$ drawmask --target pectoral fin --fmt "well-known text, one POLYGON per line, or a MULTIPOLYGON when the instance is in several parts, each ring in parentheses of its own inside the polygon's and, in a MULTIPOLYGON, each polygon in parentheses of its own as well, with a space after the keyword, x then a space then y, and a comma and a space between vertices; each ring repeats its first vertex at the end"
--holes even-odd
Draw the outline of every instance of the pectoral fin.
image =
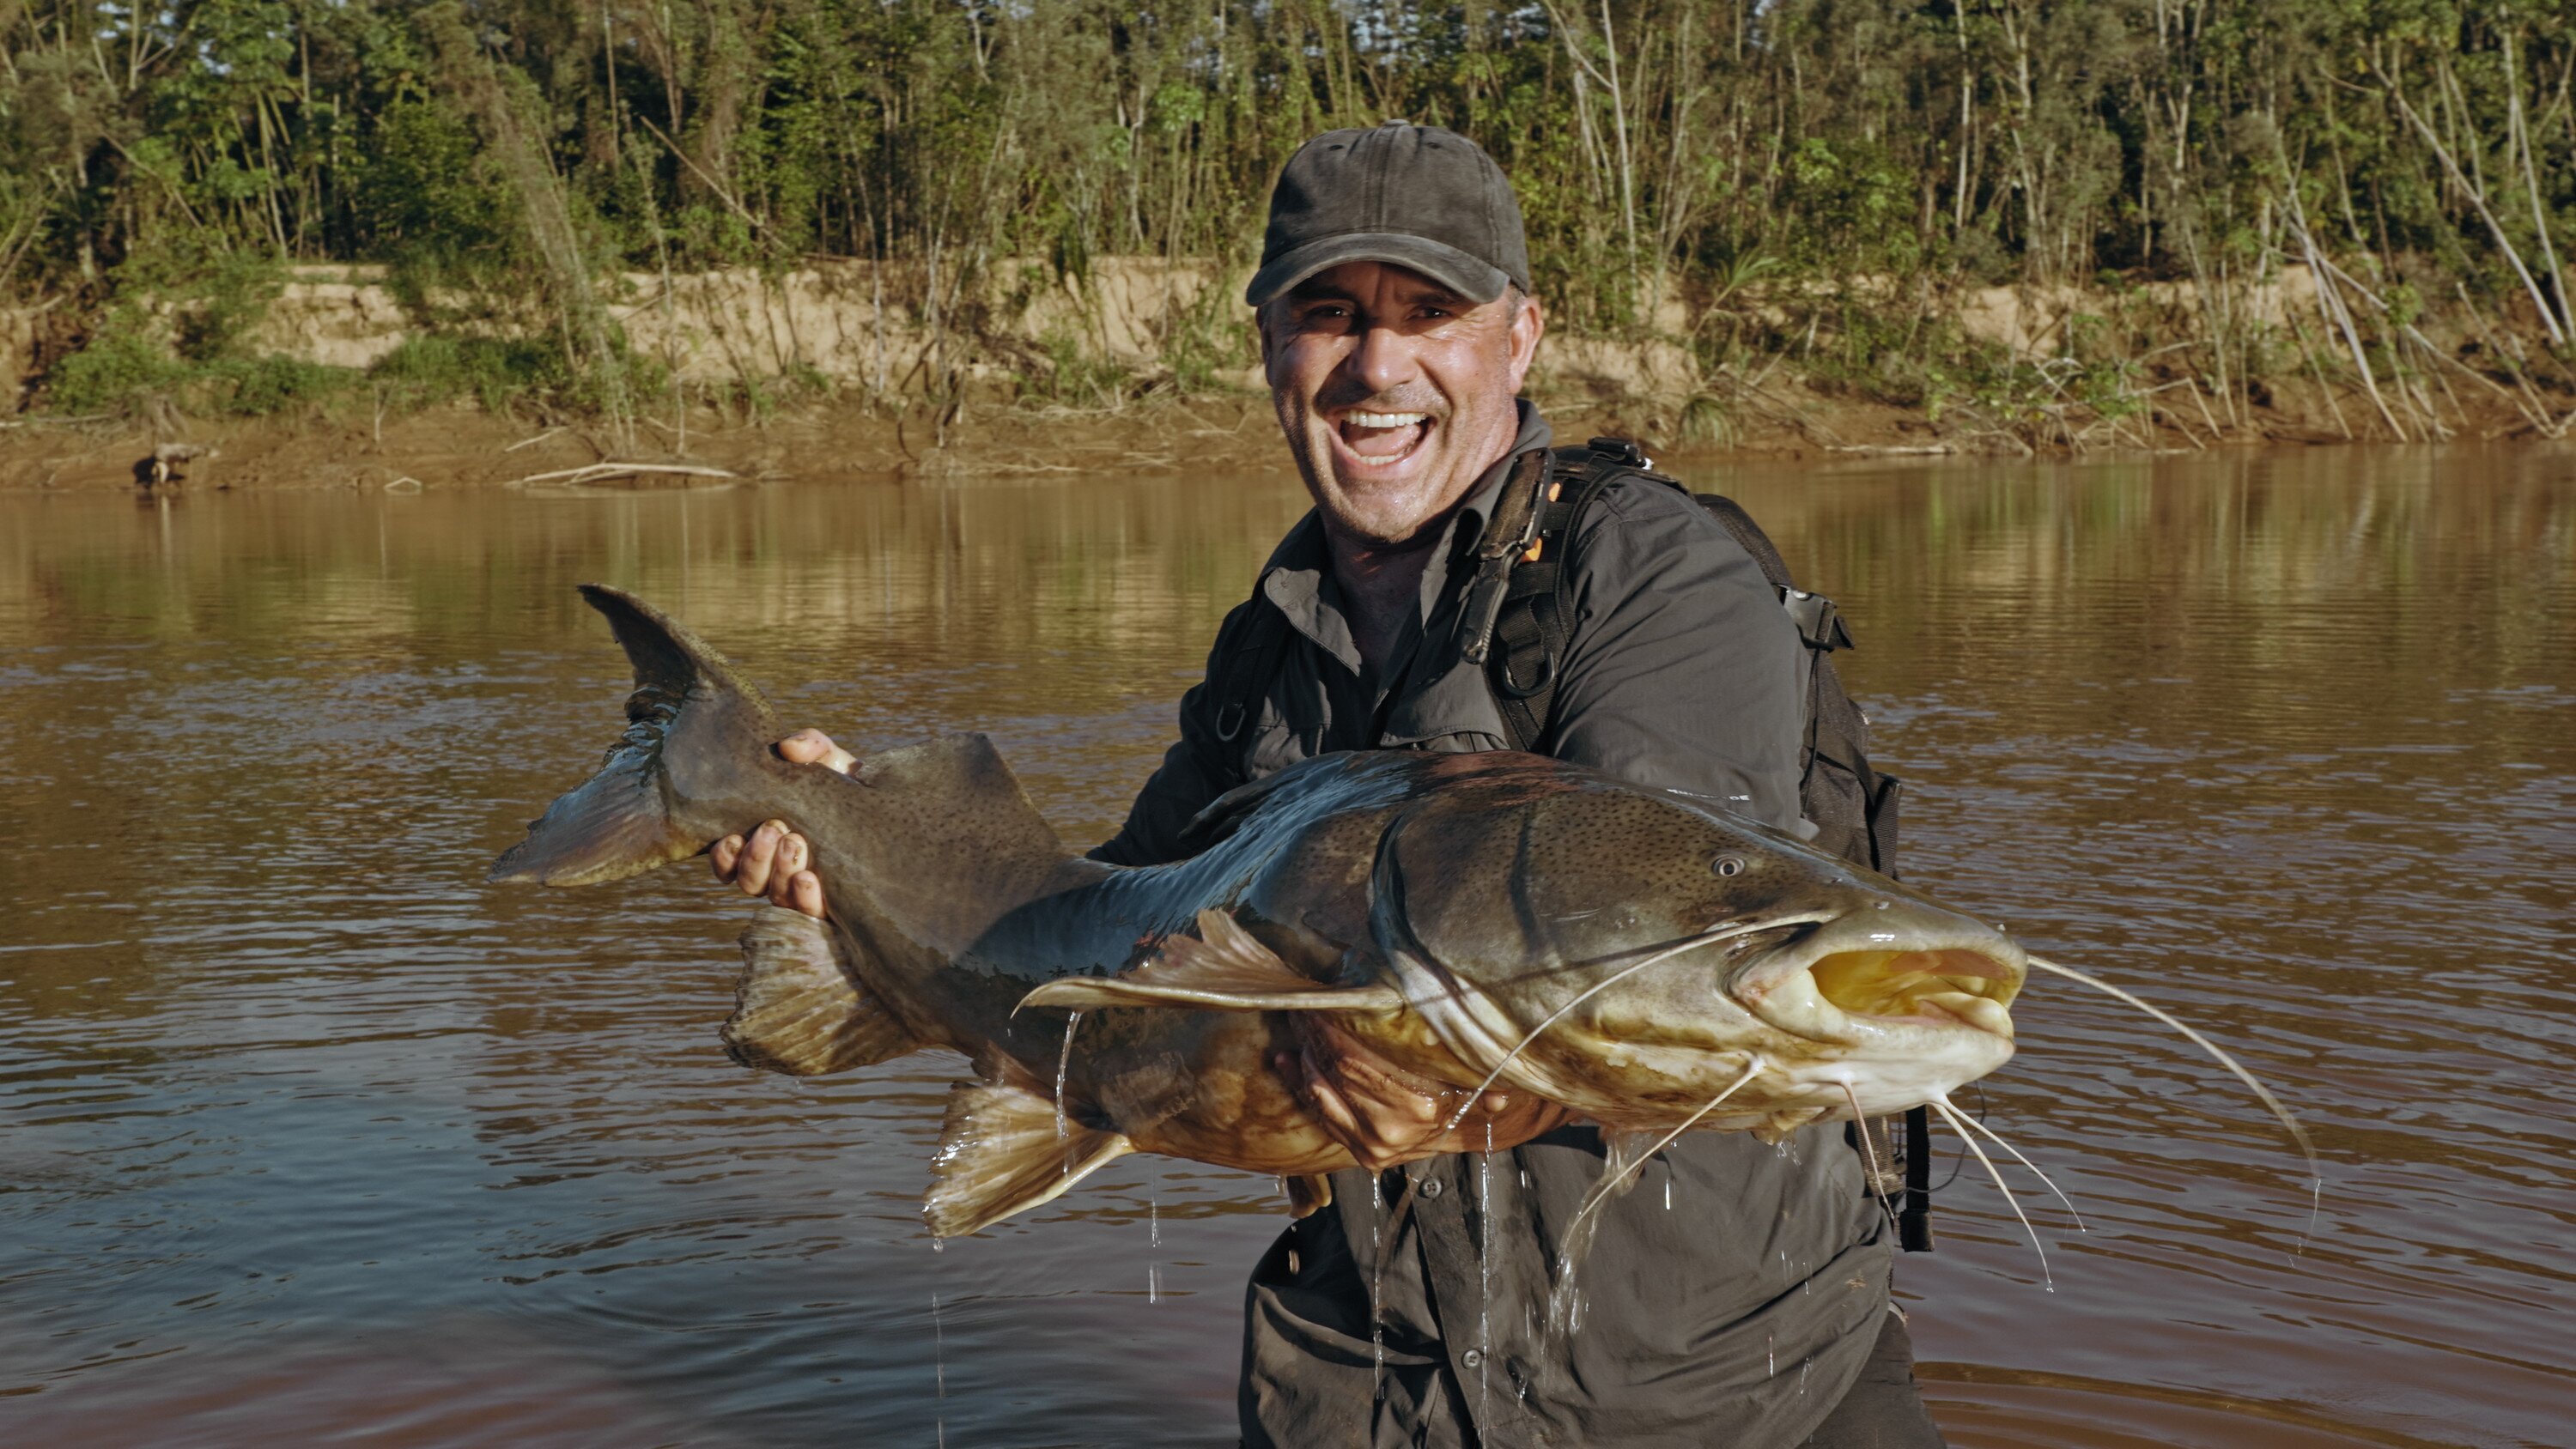
POLYGON ((925 1198, 924 1215, 933 1234, 942 1238, 967 1235, 1057 1197, 1090 1172, 1133 1149, 1126 1136, 1059 1119, 1053 1102, 1022 1086, 963 1081, 952 1088, 942 1139, 933 1157, 932 1184, 925 1198))
POLYGON ((826 923, 785 908, 764 906, 740 939, 745 962, 736 987, 737 1008, 720 1033, 730 1055, 744 1066, 802 1076, 825 1074, 877 1063, 917 1050, 922 1045, 889 1010, 860 986, 835 930, 826 923))
POLYGON ((1302 975, 1248 933, 1227 913, 1212 908, 1198 913, 1199 938, 1175 935, 1164 940, 1156 958, 1118 977, 1068 976, 1041 986, 1023 998, 1019 1005, 1082 1009, 1111 1006, 1170 1006, 1233 1011, 1298 1010, 1392 1010, 1407 1004, 1396 988, 1381 984, 1353 987, 1336 986, 1302 975))

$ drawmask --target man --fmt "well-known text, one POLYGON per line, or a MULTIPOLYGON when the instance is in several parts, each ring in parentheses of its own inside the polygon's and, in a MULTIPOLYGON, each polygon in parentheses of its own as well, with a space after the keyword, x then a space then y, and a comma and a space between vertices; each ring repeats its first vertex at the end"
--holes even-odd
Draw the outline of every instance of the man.
MULTIPOLYGON (((1561 1234, 1604 1168, 1601 1136, 1549 1104, 1493 1091, 1459 1114, 1459 1092, 1410 1077, 1345 1040, 1277 1063, 1363 1168, 1336 1175, 1331 1206, 1291 1225, 1253 1273, 1239 1408, 1246 1445, 1534 1445, 1937 1446, 1888 1297, 1891 1250, 1840 1127, 1808 1128, 1776 1150, 1744 1135, 1692 1134, 1665 1150, 1609 1208, 1573 1276, 1571 1326, 1547 1322, 1561 1234)), ((1249 289, 1278 418, 1316 508, 1278 547, 1181 707, 1181 735, 1099 858, 1130 865, 1177 858, 1186 821, 1223 791, 1327 750, 1503 748, 1508 735, 1483 668, 1463 654, 1463 564, 1518 457, 1550 444, 1548 425, 1517 396, 1544 332, 1514 196, 1491 158, 1451 131, 1392 123, 1317 137, 1290 159, 1275 189, 1261 267, 1249 289)), ((1778 828, 1799 830, 1802 644, 1755 564, 1712 518, 1678 491, 1631 475, 1603 489, 1570 539, 1563 563, 1572 622, 1546 732, 1532 747, 1644 783, 1698 794, 1778 828)), ((715 850, 718 877, 813 914, 822 909, 804 843, 775 822, 715 850)), ((810 730, 781 743, 791 760, 850 760, 810 730)))

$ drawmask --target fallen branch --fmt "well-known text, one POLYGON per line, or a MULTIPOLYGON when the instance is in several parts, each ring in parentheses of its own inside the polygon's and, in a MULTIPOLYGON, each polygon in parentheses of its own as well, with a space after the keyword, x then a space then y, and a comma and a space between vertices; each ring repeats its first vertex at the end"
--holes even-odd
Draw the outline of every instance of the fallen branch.
POLYGON ((591 465, 536 474, 512 480, 504 486, 516 487, 545 482, 578 484, 636 475, 671 475, 731 479, 740 476, 729 470, 706 466, 605 461, 591 465))
POLYGON ((564 426, 550 428, 539 434, 512 444, 502 450, 505 454, 517 451, 544 441, 565 431, 564 426))

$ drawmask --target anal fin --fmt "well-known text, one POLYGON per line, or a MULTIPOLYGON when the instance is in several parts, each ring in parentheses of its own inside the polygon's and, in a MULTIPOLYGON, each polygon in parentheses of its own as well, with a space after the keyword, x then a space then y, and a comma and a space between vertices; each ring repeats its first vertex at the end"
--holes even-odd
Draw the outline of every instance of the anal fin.
POLYGON ((1406 1005, 1401 993, 1383 983, 1349 987, 1317 981, 1296 971, 1222 910, 1208 909, 1197 913, 1198 938, 1176 935, 1164 939, 1155 958, 1120 976, 1067 976, 1042 985, 1023 998, 1019 1005, 1084 1009, 1114 1006, 1171 1006, 1230 1011, 1301 1010, 1392 1010, 1406 1005))
POLYGON ((1056 1198, 1089 1173, 1134 1149, 1127 1137, 1059 1117, 1054 1102, 1027 1087, 963 1081, 952 1088, 942 1138, 932 1161, 932 1183, 924 1202, 924 1215, 933 1234, 942 1238, 967 1235, 1056 1198))
POLYGON ((828 924, 783 907, 764 906, 740 938, 745 962, 736 986, 736 1008, 720 1033, 730 1055, 744 1066, 802 1076, 819 1075, 879 1063, 919 1049, 922 1044, 859 983, 835 930, 828 924))

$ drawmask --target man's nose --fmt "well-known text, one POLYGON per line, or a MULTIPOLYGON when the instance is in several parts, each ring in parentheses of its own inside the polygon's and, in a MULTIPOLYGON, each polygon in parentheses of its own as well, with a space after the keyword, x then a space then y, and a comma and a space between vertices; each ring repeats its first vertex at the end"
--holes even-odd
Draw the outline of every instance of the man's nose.
POLYGON ((1362 328, 1345 365, 1350 377, 1367 387, 1371 395, 1384 394, 1415 380, 1417 372, 1411 339, 1398 329, 1383 324, 1362 328))

